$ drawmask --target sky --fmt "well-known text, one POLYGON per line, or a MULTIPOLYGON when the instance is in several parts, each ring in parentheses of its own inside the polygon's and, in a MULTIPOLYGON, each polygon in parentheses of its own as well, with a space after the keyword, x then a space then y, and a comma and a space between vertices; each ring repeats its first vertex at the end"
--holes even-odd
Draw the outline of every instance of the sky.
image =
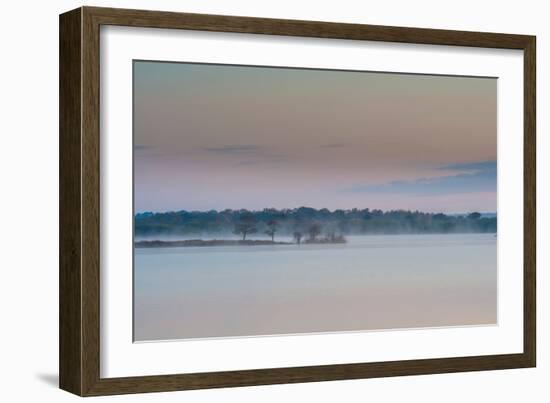
POLYGON ((400 74, 391 73, 134 61, 134 212, 154 211, 248 209, 309 207, 335 209, 367 208, 384 210, 401 209, 448 213, 479 212, 496 212, 497 108, 497 78, 489 78, 400 74))

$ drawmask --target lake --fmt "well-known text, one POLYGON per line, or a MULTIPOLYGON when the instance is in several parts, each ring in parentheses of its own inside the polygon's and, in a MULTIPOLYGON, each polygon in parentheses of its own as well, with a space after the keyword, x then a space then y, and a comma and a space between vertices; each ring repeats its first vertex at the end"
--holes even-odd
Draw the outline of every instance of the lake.
POLYGON ((429 327, 484 325, 497 323, 497 238, 492 234, 349 236, 347 244, 188 247, 135 249, 134 284, 134 341, 330 332, 429 327))

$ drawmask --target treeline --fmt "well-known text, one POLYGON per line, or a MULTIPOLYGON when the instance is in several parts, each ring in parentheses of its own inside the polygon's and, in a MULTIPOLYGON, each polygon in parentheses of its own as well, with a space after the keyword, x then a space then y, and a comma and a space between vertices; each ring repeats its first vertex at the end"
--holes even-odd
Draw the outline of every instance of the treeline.
POLYGON ((345 235, 380 234, 418 234, 441 233, 495 233, 497 229, 497 218, 492 215, 485 216, 477 212, 461 215, 448 215, 440 213, 427 213, 416 211, 395 210, 389 211, 362 209, 340 210, 317 209, 306 207, 293 209, 265 209, 260 211, 240 210, 180 211, 176 212, 154 213, 149 212, 135 214, 135 236, 167 235, 182 236, 191 236, 227 234, 236 234, 244 240, 253 233, 257 237, 267 237, 273 239, 277 236, 290 236, 295 238, 298 243, 302 240, 329 239, 335 240, 345 235))

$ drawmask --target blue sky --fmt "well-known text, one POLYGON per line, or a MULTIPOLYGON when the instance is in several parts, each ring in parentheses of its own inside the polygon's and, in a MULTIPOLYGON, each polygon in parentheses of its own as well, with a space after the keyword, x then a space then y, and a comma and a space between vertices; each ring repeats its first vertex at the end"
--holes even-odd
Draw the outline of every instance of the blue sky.
POLYGON ((356 192, 379 193, 393 193, 414 195, 447 194, 458 194, 476 192, 496 192, 497 178, 497 161, 483 161, 485 162, 451 164, 438 168, 448 173, 447 175, 429 178, 420 178, 411 180, 399 181, 395 181, 374 185, 359 185, 351 188, 349 191, 356 192))

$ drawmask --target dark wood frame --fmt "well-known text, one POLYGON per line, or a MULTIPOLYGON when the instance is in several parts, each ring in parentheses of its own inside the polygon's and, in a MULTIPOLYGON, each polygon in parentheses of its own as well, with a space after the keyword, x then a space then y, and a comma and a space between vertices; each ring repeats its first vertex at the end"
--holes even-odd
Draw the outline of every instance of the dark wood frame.
POLYGON ((84 7, 60 15, 60 302, 60 388, 84 396, 226 387, 333 380, 532 367, 536 366, 536 288, 535 284, 536 248, 536 163, 535 139, 536 85, 536 42, 534 36, 334 23, 134 10, 84 7), (99 38, 101 25, 114 25, 326 38, 515 49, 524 50, 524 348, 523 353, 497 355, 283 368, 116 378, 100 378, 99 257, 99 200, 100 183, 99 160, 99 38))

